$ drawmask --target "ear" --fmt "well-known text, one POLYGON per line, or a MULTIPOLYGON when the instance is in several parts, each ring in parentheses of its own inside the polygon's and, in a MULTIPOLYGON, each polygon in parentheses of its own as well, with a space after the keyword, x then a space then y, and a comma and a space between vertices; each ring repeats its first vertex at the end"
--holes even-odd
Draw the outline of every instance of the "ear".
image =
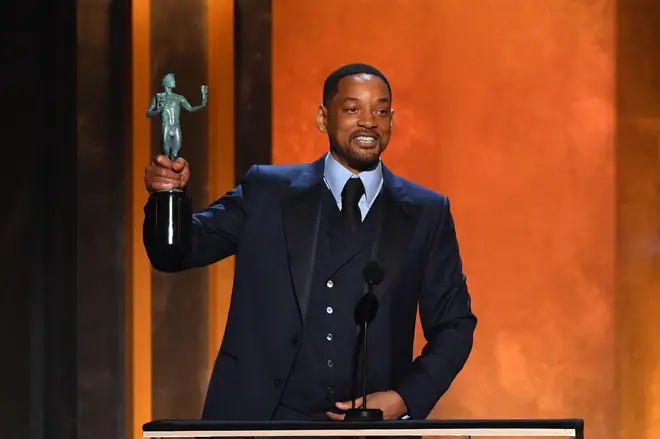
POLYGON ((324 133, 327 132, 327 110, 323 105, 319 105, 316 115, 315 119, 316 125, 319 131, 324 133))
POLYGON ((390 123, 389 121, 390 126, 390 130, 393 130, 394 126, 395 112, 393 108, 391 110, 390 123))

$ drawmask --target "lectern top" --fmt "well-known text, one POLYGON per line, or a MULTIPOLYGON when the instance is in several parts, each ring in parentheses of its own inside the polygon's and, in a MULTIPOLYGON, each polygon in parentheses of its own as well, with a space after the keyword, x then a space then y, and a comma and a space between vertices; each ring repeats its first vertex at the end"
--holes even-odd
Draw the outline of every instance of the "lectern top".
POLYGON ((568 437, 578 439, 583 439, 584 420, 580 419, 546 419, 532 420, 518 419, 514 420, 446 420, 361 422, 300 422, 280 421, 256 422, 181 420, 156 420, 143 425, 143 436, 153 438, 172 438, 249 437, 342 436, 377 436, 386 437, 409 436, 451 436, 474 437, 568 437))

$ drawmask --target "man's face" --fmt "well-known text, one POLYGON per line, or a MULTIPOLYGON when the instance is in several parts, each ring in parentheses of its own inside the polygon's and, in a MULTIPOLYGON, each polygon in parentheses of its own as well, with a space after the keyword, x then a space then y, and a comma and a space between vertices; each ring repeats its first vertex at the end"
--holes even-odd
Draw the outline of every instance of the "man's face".
POLYGON ((391 106, 391 97, 386 83, 376 75, 360 74, 343 78, 339 83, 338 92, 327 107, 321 106, 318 111, 316 120, 318 128, 323 132, 327 132, 330 140, 332 153, 338 161, 354 171, 362 171, 376 165, 381 154, 386 148, 389 142, 393 123, 393 110, 391 106))

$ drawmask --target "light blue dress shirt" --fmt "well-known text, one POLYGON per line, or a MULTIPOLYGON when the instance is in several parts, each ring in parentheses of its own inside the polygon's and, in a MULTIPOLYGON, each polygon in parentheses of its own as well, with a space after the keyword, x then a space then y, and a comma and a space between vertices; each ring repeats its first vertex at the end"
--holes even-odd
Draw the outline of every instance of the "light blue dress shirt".
POLYGON ((362 172, 356 175, 347 169, 342 165, 328 152, 325 159, 324 179, 326 184, 332 193, 340 210, 342 207, 341 193, 347 181, 351 178, 360 178, 365 188, 365 193, 360 199, 358 205, 361 212, 362 220, 365 218, 375 199, 381 190, 383 183, 382 166, 379 160, 377 167, 372 170, 362 172))

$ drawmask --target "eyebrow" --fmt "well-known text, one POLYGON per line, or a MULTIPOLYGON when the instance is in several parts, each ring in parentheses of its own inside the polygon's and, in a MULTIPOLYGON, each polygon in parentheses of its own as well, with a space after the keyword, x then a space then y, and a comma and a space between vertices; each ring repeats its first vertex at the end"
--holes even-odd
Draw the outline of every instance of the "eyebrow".
MULTIPOLYGON (((361 100, 359 98, 351 97, 347 97, 343 99, 343 102, 356 102, 361 100)), ((382 102, 385 103, 390 102, 390 98, 388 97, 382 97, 378 99, 378 102, 382 102)))

